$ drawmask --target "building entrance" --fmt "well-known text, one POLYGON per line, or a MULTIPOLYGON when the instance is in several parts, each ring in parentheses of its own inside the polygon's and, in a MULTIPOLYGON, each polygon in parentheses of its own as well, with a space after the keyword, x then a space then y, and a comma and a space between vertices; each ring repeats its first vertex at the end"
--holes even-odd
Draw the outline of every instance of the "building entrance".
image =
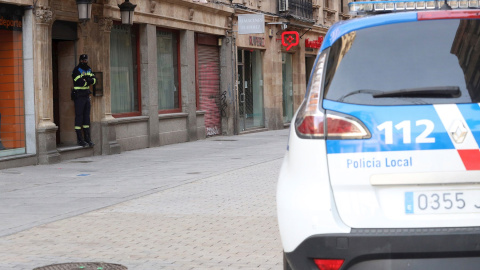
POLYGON ((53 26, 52 31, 52 63, 53 87, 54 122, 58 128, 56 136, 56 142, 58 146, 76 145, 76 137, 74 127, 74 105, 70 95, 71 89, 73 85, 71 74, 73 69, 77 64, 76 53, 77 23, 61 21, 56 21, 53 26))
POLYGON ((238 74, 238 101, 239 105, 238 120, 238 131, 243 131, 254 128, 264 127, 264 114, 263 91, 263 77, 261 51, 238 50, 237 60, 238 64, 237 70, 238 74))

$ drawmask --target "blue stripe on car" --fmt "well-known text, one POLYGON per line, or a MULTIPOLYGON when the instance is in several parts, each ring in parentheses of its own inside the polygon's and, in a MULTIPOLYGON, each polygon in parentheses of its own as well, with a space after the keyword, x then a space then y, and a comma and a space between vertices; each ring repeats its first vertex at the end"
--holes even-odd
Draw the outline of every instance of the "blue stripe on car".
POLYGON ((353 116, 360 120, 365 125, 372 135, 370 139, 360 140, 361 139, 347 140, 326 140, 328 154, 339 153, 374 152, 395 151, 431 150, 450 149, 455 149, 455 148, 433 105, 414 105, 392 106, 371 106, 343 103, 327 100, 323 100, 323 109, 338 112, 353 116), (423 125, 416 125, 417 120, 428 120, 432 122, 434 126, 433 130, 428 136, 435 139, 435 142, 429 143, 416 143, 416 138, 420 136, 427 128, 423 125), (393 144, 385 144, 385 130, 380 130, 376 127, 388 121, 392 121, 393 144), (411 139, 411 143, 404 143, 403 129, 398 129, 394 126, 404 121, 410 121, 411 139))

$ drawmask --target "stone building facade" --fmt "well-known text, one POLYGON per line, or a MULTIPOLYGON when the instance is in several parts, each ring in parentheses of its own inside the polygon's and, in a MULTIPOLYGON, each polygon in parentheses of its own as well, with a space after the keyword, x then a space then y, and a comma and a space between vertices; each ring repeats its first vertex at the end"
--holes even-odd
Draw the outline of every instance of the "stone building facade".
POLYGON ((348 17, 343 10, 347 3, 337 0, 214 0, 130 0, 136 6, 133 26, 121 25, 119 5, 125 0, 93 0, 92 17, 89 21, 79 23, 76 0, 0 0, 0 38, 7 41, 0 45, 0 169, 37 164, 48 164, 79 157, 115 154, 131 150, 197 140, 216 135, 234 135, 254 131, 286 128, 303 99, 309 74, 323 37, 331 24, 348 17), (92 148, 77 147, 74 127, 74 110, 70 95, 73 85, 71 73, 78 61, 79 54, 89 54, 89 64, 99 80, 91 98, 91 122, 92 138, 96 145, 92 148), (250 34, 240 30, 244 22, 238 19, 244 15, 262 15, 265 32, 250 34), (298 33, 298 45, 284 46, 285 32, 298 33))

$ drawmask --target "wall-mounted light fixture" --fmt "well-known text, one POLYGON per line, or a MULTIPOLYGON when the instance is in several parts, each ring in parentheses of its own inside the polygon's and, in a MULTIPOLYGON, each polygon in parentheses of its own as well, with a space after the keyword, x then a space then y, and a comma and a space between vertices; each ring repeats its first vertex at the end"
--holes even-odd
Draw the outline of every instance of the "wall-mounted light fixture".
POLYGON ((267 23, 267 25, 280 25, 281 29, 281 30, 285 30, 287 29, 289 24, 291 23, 289 22, 270 22, 272 23, 267 23))
POLYGON ((122 24, 133 25, 133 21, 134 11, 136 7, 137 6, 129 2, 129 0, 124 0, 126 1, 121 4, 117 6, 120 8, 121 16, 121 18, 122 24))
POLYGON ((78 15, 79 21, 84 22, 85 22, 91 19, 92 5, 92 0, 76 0, 76 2, 78 10, 78 15))

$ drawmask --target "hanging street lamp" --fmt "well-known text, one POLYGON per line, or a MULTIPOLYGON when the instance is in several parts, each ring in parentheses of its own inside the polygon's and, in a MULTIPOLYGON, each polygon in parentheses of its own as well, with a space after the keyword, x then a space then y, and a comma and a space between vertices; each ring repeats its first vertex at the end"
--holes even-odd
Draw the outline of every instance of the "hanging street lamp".
POLYGON ((122 24, 131 25, 133 25, 133 20, 134 10, 136 7, 137 6, 129 2, 129 0, 125 0, 121 5, 118 5, 119 9, 120 7, 121 17, 122 24))
POLYGON ((79 21, 84 22, 85 22, 91 19, 92 5, 92 0, 76 0, 76 2, 78 9, 78 13, 79 21))

